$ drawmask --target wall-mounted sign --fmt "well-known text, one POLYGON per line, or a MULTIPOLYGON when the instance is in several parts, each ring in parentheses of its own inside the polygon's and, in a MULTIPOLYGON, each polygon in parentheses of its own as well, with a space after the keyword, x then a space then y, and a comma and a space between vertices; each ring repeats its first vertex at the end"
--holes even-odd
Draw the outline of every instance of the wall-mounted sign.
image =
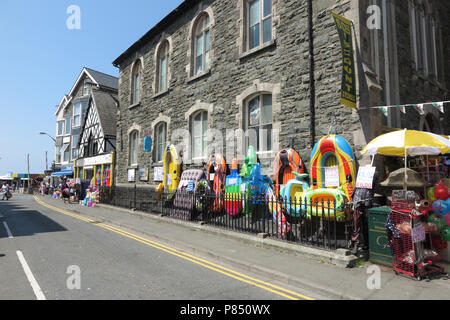
POLYGON ((154 181, 160 182, 163 181, 163 167, 155 167, 154 170, 154 181))
POLYGON ((128 182, 135 182, 135 169, 129 169, 128 172, 128 182))
POLYGON ((140 168, 139 171, 139 180, 142 181, 148 181, 149 179, 149 172, 148 168, 140 168))
POLYGON ((151 152, 152 150, 152 138, 150 136, 146 136, 144 139, 144 152, 151 152))

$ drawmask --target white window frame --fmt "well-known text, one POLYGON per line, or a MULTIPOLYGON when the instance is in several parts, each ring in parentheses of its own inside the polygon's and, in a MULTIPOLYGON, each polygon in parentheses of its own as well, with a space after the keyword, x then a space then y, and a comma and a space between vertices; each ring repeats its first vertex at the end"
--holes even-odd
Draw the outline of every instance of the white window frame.
POLYGON ((167 145, 167 123, 162 121, 158 123, 155 127, 155 162, 160 164, 163 160, 164 154, 165 149, 167 145), (163 138, 161 143, 160 144, 159 139, 161 135, 161 128, 163 128, 162 132, 163 138))
POLYGON ((192 156, 192 160, 199 160, 206 159, 207 155, 207 149, 208 147, 207 143, 208 137, 208 127, 209 115, 207 110, 199 110, 191 116, 190 123, 191 144, 192 156), (195 130, 194 126, 195 122, 195 118, 200 114, 200 123, 201 127, 200 129, 201 135, 195 137, 195 130), (201 154, 196 156, 195 151, 195 139, 197 139, 200 138, 202 143, 201 144, 201 154), (206 128, 204 125, 205 119, 206 121, 206 128), (206 119, 205 118, 206 115, 206 119))
POLYGON ((246 39, 246 47, 247 51, 255 49, 259 47, 272 40, 273 40, 273 1, 269 0, 271 5, 270 14, 264 16, 265 0, 246 0, 246 20, 247 18, 246 31, 247 36, 246 39), (258 21, 259 27, 259 44, 253 47, 250 47, 250 30, 252 26, 250 23, 250 10, 251 4, 256 1, 260 1, 259 10, 260 8, 260 16, 258 21), (264 22, 271 19, 270 29, 271 35, 270 39, 264 41, 264 22))
POLYGON ((65 131, 65 120, 59 120, 61 121, 57 121, 57 136, 60 137, 58 136, 63 136, 65 131), (61 134, 59 131, 59 125, 62 124, 61 129, 61 134))
POLYGON ((252 144, 257 154, 270 153, 273 148, 272 142, 273 122, 273 97, 272 93, 261 92, 248 98, 244 104, 245 108, 244 113, 244 129, 246 133, 245 142, 245 148, 247 149, 250 144, 250 138, 253 133, 251 130, 257 130, 257 138, 256 145, 252 144), (256 99, 258 99, 259 117, 259 124, 255 125, 250 125, 250 112, 249 114, 250 103, 256 99), (262 109, 265 107, 264 102, 264 96, 270 96, 271 100, 271 119, 270 123, 268 122, 262 123, 262 109), (267 131, 263 130, 268 126, 270 126, 270 136, 266 136, 267 131), (270 141, 270 148, 268 147, 267 142, 270 141))
POLYGON ((71 135, 71 124, 72 116, 66 116, 65 119, 65 126, 64 135, 66 136, 71 135))
POLYGON ((131 89, 131 103, 132 105, 139 104, 141 100, 142 96, 142 70, 143 66, 141 61, 142 60, 138 59, 133 66, 132 70, 131 89))
POLYGON ((158 49, 157 60, 157 68, 158 72, 157 79, 157 84, 156 89, 157 93, 163 92, 168 90, 169 82, 169 63, 170 43, 166 38, 158 49), (164 69, 163 71, 163 62, 165 62, 164 69))
POLYGON ((197 19, 194 29, 192 38, 193 44, 193 64, 194 66, 193 71, 193 75, 198 75, 205 72, 210 69, 210 62, 211 40, 211 21, 208 13, 204 12, 197 19), (202 36, 201 69, 199 69, 198 58, 198 45, 199 41, 197 40, 202 36))
POLYGON ((70 161, 70 150, 69 145, 71 144, 63 144, 63 147, 62 145, 60 153, 62 157, 61 160, 62 163, 66 163, 70 161), (66 161, 66 156, 65 158, 66 152, 68 154, 68 158, 66 161))
POLYGON ((139 132, 138 130, 134 130, 130 132, 129 137, 129 154, 128 161, 130 166, 134 166, 138 165, 138 159, 139 153, 138 155, 139 145, 139 132), (133 136, 136 135, 136 137, 133 144, 133 136))

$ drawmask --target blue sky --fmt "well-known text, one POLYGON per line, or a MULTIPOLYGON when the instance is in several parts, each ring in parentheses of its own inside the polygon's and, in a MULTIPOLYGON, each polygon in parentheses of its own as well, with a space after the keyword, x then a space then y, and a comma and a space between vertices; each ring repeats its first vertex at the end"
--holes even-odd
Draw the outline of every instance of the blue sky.
POLYGON ((35 173, 42 173, 45 168, 45 154, 47 150, 49 167, 54 157, 54 143, 49 137, 38 135, 42 130, 55 137, 55 116, 56 106, 65 94, 69 93, 79 74, 84 66, 113 75, 118 77, 118 69, 111 65, 113 61, 151 28, 180 4, 183 0, 129 0, 125 1, 113 0, 43 0, 39 1, 27 0, 2 0, 0 14, 0 121, 1 125, 0 138, 0 176, 9 172, 23 173, 27 171, 26 156, 30 153, 30 172, 35 173), (81 28, 77 30, 69 30, 66 23, 70 16, 66 11, 70 5, 77 5, 81 12, 81 28))

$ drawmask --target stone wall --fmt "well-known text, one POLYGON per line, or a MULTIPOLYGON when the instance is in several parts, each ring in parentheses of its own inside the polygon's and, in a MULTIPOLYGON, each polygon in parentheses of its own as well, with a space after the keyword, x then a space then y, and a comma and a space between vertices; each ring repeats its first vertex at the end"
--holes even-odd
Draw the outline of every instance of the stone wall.
MULTIPOLYGON (((152 153, 144 153, 142 143, 144 136, 152 133, 159 119, 168 119, 168 141, 182 146, 190 143, 186 137, 175 137, 175 129, 189 129, 189 116, 193 110, 202 108, 208 112, 208 128, 221 131, 223 146, 230 146, 224 142, 228 130, 241 129, 245 99, 255 92, 271 92, 273 96, 273 128, 279 130, 279 145, 281 149, 289 146, 293 137, 294 146, 308 165, 311 150, 310 137, 309 45, 308 38, 307 1, 294 0, 274 0, 274 42, 250 55, 242 54, 242 0, 206 0, 186 11, 158 34, 129 55, 120 63, 119 88, 120 109, 118 115, 116 179, 118 184, 127 184, 127 169, 151 168, 162 165, 152 163, 152 153), (212 14, 211 47, 213 51, 210 71, 195 79, 190 76, 190 32, 193 20, 203 9, 212 14), (155 59, 157 45, 167 38, 171 44, 169 61, 170 75, 169 90, 161 94, 155 93, 155 59), (131 70, 135 59, 141 59, 143 66, 141 98, 140 104, 130 108, 131 70), (128 164, 128 136, 131 127, 138 129, 140 142, 137 168, 128 164)), ((315 141, 330 132, 340 134, 350 142, 359 158, 359 152, 367 142, 374 138, 381 125, 381 111, 357 111, 340 105, 339 98, 342 69, 341 47, 331 11, 354 18, 356 30, 362 34, 357 38, 359 66, 358 74, 361 105, 376 105, 361 64, 368 63, 370 48, 364 38, 364 28, 366 7, 355 0, 319 0, 313 2, 315 78, 316 98, 315 141)), ((399 70, 402 101, 410 98, 414 101, 445 96, 439 92, 428 96, 426 86, 423 91, 407 67, 403 66, 399 70)), ((408 14, 401 5, 397 8, 400 61, 405 61, 409 47, 408 14)), ((270 174, 275 151, 259 156, 265 173, 270 174)), ((205 167, 205 163, 192 164, 189 155, 184 154, 183 169, 195 167, 205 167)), ((242 164, 244 152, 236 149, 232 154, 239 157, 242 164)), ((150 170, 150 180, 139 184, 153 185, 153 170, 150 170)), ((445 56, 450 56, 448 44, 445 56)), ((227 163, 231 163, 231 157, 227 157, 227 163)))

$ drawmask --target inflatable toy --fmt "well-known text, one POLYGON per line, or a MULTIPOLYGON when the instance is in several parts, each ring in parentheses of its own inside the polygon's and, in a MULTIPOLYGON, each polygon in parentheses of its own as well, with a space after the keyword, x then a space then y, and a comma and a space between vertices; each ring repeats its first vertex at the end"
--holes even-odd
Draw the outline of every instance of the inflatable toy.
POLYGON ((163 158, 163 180, 161 184, 155 189, 161 199, 162 192, 170 192, 169 199, 173 196, 173 194, 177 189, 180 180, 181 174, 181 161, 179 157, 178 153, 174 145, 169 145, 166 149, 163 158))
POLYGON ((284 209, 282 205, 278 202, 276 198, 272 188, 271 189, 272 182, 269 177, 263 176, 261 173, 261 166, 258 162, 252 166, 251 174, 246 178, 248 181, 245 188, 250 188, 252 192, 250 199, 246 199, 251 201, 254 205, 262 200, 266 202, 272 214, 273 219, 277 224, 278 235, 285 235, 290 229, 289 223, 286 220, 284 213, 284 209))
POLYGON ((203 212, 203 209, 207 210, 207 208, 209 208, 211 201, 211 189, 209 184, 207 180, 205 179, 201 179, 197 184, 194 191, 197 197, 196 198, 196 202, 195 204, 196 208, 199 212, 203 212))
POLYGON ((449 191, 446 185, 441 181, 439 183, 435 185, 435 191, 434 193, 437 200, 441 200, 446 201, 450 196, 449 191))
POLYGON ((244 164, 242 165, 240 175, 242 179, 241 192, 242 197, 243 195, 242 205, 244 214, 248 214, 253 211, 253 204, 251 201, 247 201, 247 199, 250 199, 253 193, 251 188, 248 185, 250 180, 249 178, 253 167, 257 162, 257 156, 253 146, 249 146, 245 160, 244 164))
POLYGON ((427 189, 427 199, 432 200, 430 201, 435 201, 436 199, 435 192, 435 188, 433 187, 431 187, 427 189))
POLYGON ((446 226, 450 227, 450 214, 448 214, 444 216, 444 218, 446 222, 446 226))
POLYGON ((207 177, 212 183, 212 190, 216 196, 212 210, 215 211, 220 211, 223 205, 223 201, 222 196, 223 198, 224 189, 226 181, 226 173, 227 169, 225 159, 223 155, 218 153, 211 156, 208 162, 207 177))
POLYGON ((311 188, 306 192, 305 201, 307 217, 316 216, 322 217, 327 220, 346 221, 351 218, 350 212, 344 208, 345 200, 346 202, 347 195, 344 191, 342 186, 337 189, 315 189, 311 188))
POLYGON ((440 235, 441 230, 446 226, 446 220, 436 214, 431 214, 433 215, 428 216, 428 222, 430 222, 436 225, 437 227, 438 232, 433 232, 432 235, 440 235))
POLYGON ((242 209, 242 203, 240 191, 242 181, 241 177, 238 173, 238 161, 235 157, 232 161, 232 170, 230 175, 226 177, 225 196, 225 211, 231 216, 236 216, 241 213, 242 209))
POLYGON ((450 227, 446 226, 445 226, 443 230, 442 235, 443 240, 448 241, 450 241, 450 227))
POLYGON ((195 205, 195 200, 193 194, 196 184, 205 177, 204 171, 199 169, 193 169, 189 170, 185 170, 181 176, 179 184, 176 192, 173 198, 173 203, 172 207, 170 211, 170 216, 178 219, 187 220, 192 220, 196 217, 197 211, 196 213, 194 209, 195 205))
POLYGON ((291 180, 295 180, 296 176, 292 173, 304 173, 305 171, 304 164, 298 152, 291 148, 289 148, 281 151, 277 154, 274 160, 273 165, 273 174, 274 190, 277 197, 281 196, 280 195, 280 189, 285 185, 291 180))
POLYGON ((354 154, 348 142, 340 136, 336 135, 327 135, 329 136, 322 137, 316 144, 312 151, 311 158, 311 185, 314 190, 327 188, 325 184, 325 168, 328 167, 337 166, 339 174, 339 183, 348 201, 350 201, 355 185, 355 165, 354 154))
POLYGON ((432 211, 436 214, 441 217, 448 215, 450 212, 450 197, 447 201, 439 200, 434 201, 432 205, 432 211))
POLYGON ((290 216, 294 216, 298 217, 305 212, 305 207, 304 203, 307 190, 310 188, 308 183, 303 180, 310 176, 307 174, 300 174, 296 172, 292 172, 296 178, 287 182, 287 184, 281 189, 280 194, 282 203, 286 206, 286 214, 290 216))

